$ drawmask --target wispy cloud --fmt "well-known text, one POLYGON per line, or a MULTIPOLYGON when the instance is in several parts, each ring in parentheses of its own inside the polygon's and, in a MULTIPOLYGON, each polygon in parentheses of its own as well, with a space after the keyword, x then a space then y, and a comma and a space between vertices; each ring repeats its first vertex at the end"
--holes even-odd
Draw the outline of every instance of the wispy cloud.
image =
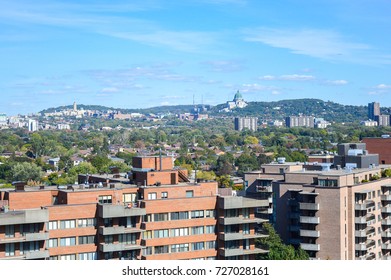
POLYGON ((289 75, 281 75, 279 76, 267 75, 259 77, 260 80, 269 81, 311 81, 316 79, 316 77, 311 75, 303 75, 295 74, 291 74, 289 75))
MULTIPOLYGON (((262 27, 254 30, 245 30, 245 40, 251 42, 257 42, 278 48, 284 48, 295 54, 299 54, 327 60, 342 61, 349 61, 362 62, 375 59, 374 55, 370 52, 374 52, 373 48, 367 44, 356 42, 352 42, 337 32, 332 30, 316 29, 288 29, 266 28, 262 27)), ((383 61, 383 63, 390 63, 389 59, 388 61, 383 61)))
POLYGON ((322 82, 327 85, 334 85, 338 86, 347 85, 349 82, 346 80, 329 80, 322 82))
POLYGON ((205 65, 214 72, 234 72, 239 71, 243 69, 243 62, 234 60, 215 60, 213 61, 206 61, 201 63, 204 65, 205 65))
POLYGON ((381 95, 391 93, 391 85, 383 84, 379 84, 369 89, 368 94, 371 95, 381 95))
MULTIPOLYGON (((37 5, 26 2, 21 10, 20 5, 12 4, 4 5, 0 11, 0 22, 8 23, 25 24, 41 26, 46 26, 77 29, 86 32, 97 34, 128 40, 155 47, 163 47, 185 52, 201 52, 206 50, 219 43, 218 34, 211 32, 201 32, 190 30, 176 30, 164 28, 158 23, 153 20, 139 20, 136 15, 132 16, 131 12, 159 7, 155 2, 146 1, 144 5, 141 1, 136 4, 125 4, 121 3, 107 4, 72 4, 43 2, 37 5)), ((2 39, 4 40, 15 40, 15 35, 10 34, 2 39)), ((24 35, 20 35, 19 38, 28 38, 24 35)))

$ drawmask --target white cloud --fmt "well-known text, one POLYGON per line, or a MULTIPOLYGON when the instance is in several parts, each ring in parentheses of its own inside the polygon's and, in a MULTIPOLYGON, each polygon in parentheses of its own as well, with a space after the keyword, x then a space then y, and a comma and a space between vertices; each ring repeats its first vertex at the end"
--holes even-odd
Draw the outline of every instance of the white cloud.
POLYGON ((329 80, 325 82, 325 84, 332 85, 347 85, 349 82, 345 80, 329 80))
POLYGON ((266 75, 258 78, 261 80, 270 81, 274 80, 287 81, 308 81, 315 80, 315 77, 311 75, 306 75, 293 74, 289 75, 284 75, 278 76, 266 75))
POLYGON ((343 36, 336 32, 331 30, 315 29, 303 29, 299 30, 289 29, 263 28, 257 28, 259 29, 245 31, 246 36, 245 41, 262 43, 273 47, 280 48, 289 49, 292 53, 305 55, 322 59, 343 60, 351 60, 353 55, 370 49, 369 45, 347 41, 343 36))
POLYGON ((241 62, 233 60, 218 60, 214 61, 207 61, 202 64, 206 65, 211 68, 212 71, 217 72, 233 72, 242 70, 243 67, 241 62))
POLYGON ((106 87, 100 90, 102 91, 100 92, 105 93, 115 93, 119 91, 119 89, 115 87, 106 87))
POLYGON ((377 89, 390 89, 391 87, 391 85, 381 84, 378 85, 374 87, 377 89))

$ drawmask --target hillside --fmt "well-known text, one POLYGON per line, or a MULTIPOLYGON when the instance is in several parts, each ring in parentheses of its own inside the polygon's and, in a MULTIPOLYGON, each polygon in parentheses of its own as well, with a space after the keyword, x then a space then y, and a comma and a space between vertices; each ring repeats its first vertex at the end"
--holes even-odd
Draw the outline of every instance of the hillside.
POLYGON ((342 122, 353 122, 367 119, 367 106, 361 106, 343 105, 329 101, 325 101, 317 99, 295 99, 293 100, 284 100, 272 102, 249 102, 247 107, 240 109, 236 109, 229 113, 219 112, 225 105, 219 105, 213 108, 212 109, 213 113, 218 115, 237 116, 256 116, 263 120, 283 119, 287 116, 293 115, 296 116, 300 114, 305 115, 311 115, 316 117, 323 118, 329 121, 342 122))
MULTIPOLYGON (((318 99, 295 99, 291 100, 284 100, 269 102, 249 102, 247 107, 240 109, 236 109, 231 112, 219 112, 225 107, 225 103, 213 107, 209 105, 204 106, 209 108, 207 113, 211 116, 225 116, 229 117, 238 116, 255 116, 264 121, 274 120, 277 119, 282 120, 287 116, 294 115, 296 116, 300 114, 305 115, 311 115, 316 117, 323 118, 328 121, 335 122, 357 122, 367 119, 367 106, 362 106, 344 105, 329 101, 325 101, 318 99)), ((193 112, 194 105, 159 106, 143 109, 114 108, 97 105, 78 105, 78 108, 82 108, 89 110, 110 111, 108 110, 120 111, 123 113, 132 113, 136 112, 146 114, 175 114, 193 112)), ((67 109, 73 109, 72 105, 54 108, 50 108, 40 112, 41 113, 52 112, 67 109)), ((381 108, 382 114, 391 114, 391 108, 381 108)), ((195 105, 199 108, 203 107, 200 105, 195 105)))

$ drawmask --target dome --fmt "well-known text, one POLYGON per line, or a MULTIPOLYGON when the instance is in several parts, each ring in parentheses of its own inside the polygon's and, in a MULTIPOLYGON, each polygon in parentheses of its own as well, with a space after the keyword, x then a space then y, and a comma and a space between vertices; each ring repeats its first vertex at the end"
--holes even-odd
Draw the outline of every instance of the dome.
POLYGON ((234 101, 238 100, 242 100, 243 99, 242 94, 238 91, 240 90, 238 90, 235 95, 234 97, 234 101))

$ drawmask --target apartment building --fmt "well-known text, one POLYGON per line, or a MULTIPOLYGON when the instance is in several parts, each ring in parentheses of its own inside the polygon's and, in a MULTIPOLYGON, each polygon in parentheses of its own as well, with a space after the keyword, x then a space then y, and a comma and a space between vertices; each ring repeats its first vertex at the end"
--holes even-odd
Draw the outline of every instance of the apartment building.
POLYGON ((287 118, 286 116, 285 122, 287 127, 311 127, 313 128, 315 124, 314 121, 315 118, 312 116, 288 116, 287 118))
MULTIPOLYGON (((366 162, 366 159, 354 159, 353 154, 357 153, 357 146, 353 144, 340 146, 340 151, 348 148, 346 152, 345 165, 335 168, 329 163, 294 163, 278 162, 262 165, 261 171, 245 173, 245 185, 256 188, 265 184, 272 186, 272 203, 273 210, 271 219, 277 231, 285 242, 304 249, 312 259, 353 260, 391 259, 391 215, 391 178, 381 178, 381 171, 391 166, 379 165, 375 162, 364 168, 352 167, 356 162, 366 162), (354 148, 355 152, 349 152, 349 146, 354 148)), ((377 158, 370 154, 366 154, 369 159, 377 158)), ((356 157, 363 157, 362 153, 356 157)))
POLYGON ((269 205, 269 201, 250 197, 244 193, 235 192, 230 189, 219 189, 216 182, 190 182, 183 170, 174 168, 172 157, 135 157, 133 162, 134 168, 130 174, 94 175, 84 174, 79 176, 79 185, 57 186, 26 187, 23 182, 15 183, 15 190, 1 190, 0 198, 0 259, 95 260, 100 259, 157 260, 224 259, 254 259, 256 255, 267 251, 255 247, 255 239, 265 236, 259 229, 261 224, 266 220, 255 217, 257 208, 269 205))
POLYGON ((258 126, 258 118, 256 117, 235 117, 234 120, 234 126, 235 130, 240 131, 241 131, 244 129, 248 129, 252 131, 256 131, 258 126))

